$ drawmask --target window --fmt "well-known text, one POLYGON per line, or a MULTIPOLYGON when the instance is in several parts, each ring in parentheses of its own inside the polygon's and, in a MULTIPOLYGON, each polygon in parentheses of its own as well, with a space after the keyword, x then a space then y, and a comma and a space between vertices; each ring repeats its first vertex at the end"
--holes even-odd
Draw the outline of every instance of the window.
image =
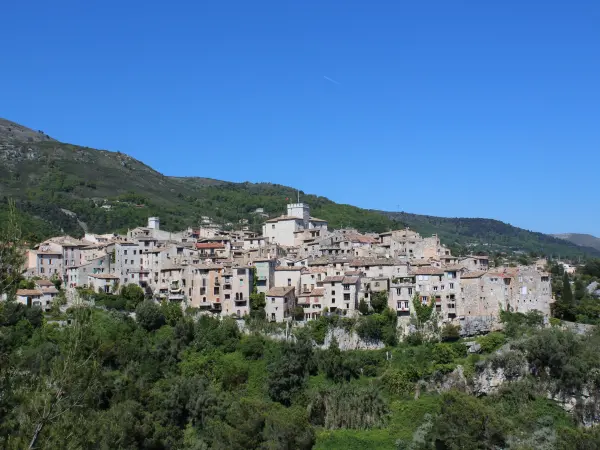
POLYGON ((441 285, 440 290, 444 290, 445 289, 445 285, 441 285))
POLYGON ((404 308, 407 309, 409 308, 409 303, 410 302, 406 301, 404 303, 404 308))
POLYGON ((375 287, 379 287, 380 285, 380 283, 379 282, 375 282, 375 287))
POLYGON ((214 295, 218 295, 220 291, 219 288, 220 287, 214 287, 214 291, 213 289, 214 295))
POLYGON ((137 251, 135 250, 133 250, 133 255, 136 255, 137 251))
POLYGON ((413 288, 408 288, 408 294, 411 295, 413 294, 413 288))
POLYGON ((332 297, 333 296, 335 296, 335 292, 333 289, 331 292, 332 297))
POLYGON ((344 286, 344 290, 348 291, 349 289, 350 291, 350 286, 349 284, 345 284, 344 286))
POLYGON ((275 303, 275 297, 274 299, 272 296, 271 301, 272 304, 275 303))
POLYGON ((349 293, 345 293, 344 296, 344 301, 350 301, 350 295, 349 293))
POLYGON ((287 282, 288 287, 291 286, 291 278, 290 280, 288 277, 287 282))
POLYGON ((396 294, 399 295, 401 295, 401 288, 397 288, 396 290, 396 294))
POLYGON ((438 290, 438 287, 437 286, 433 286, 433 290, 436 291, 438 290))
POLYGON ((275 229, 275 224, 272 224, 272 229, 275 229))
POLYGON ((450 289, 454 289, 454 283, 450 283, 449 286, 450 289))
POLYGON ((126 251, 125 249, 123 254, 126 255, 127 255, 127 249, 126 251))

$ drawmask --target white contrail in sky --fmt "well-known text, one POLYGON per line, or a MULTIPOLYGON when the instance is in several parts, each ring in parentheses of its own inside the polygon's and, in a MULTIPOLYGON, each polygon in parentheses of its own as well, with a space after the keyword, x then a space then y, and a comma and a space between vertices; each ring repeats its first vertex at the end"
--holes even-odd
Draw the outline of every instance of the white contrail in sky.
POLYGON ((342 83, 337 82, 337 81, 330 78, 326 76, 324 76, 324 80, 325 79, 335 84, 339 85, 342 83))

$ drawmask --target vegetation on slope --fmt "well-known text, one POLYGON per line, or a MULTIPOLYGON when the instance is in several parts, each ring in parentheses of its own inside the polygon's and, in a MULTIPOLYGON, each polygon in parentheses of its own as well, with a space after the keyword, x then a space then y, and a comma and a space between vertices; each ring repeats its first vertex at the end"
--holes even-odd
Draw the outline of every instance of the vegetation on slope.
MULTIPOLYGON (((530 363, 541 369, 505 385, 500 391, 481 398, 453 390, 438 394, 426 388, 440 382, 460 364, 468 376, 474 376, 490 364, 510 370, 512 362, 506 354, 468 355, 464 343, 427 342, 417 345, 402 344, 385 350, 340 352, 334 342, 327 350, 315 350, 302 331, 295 342, 276 342, 257 334, 242 337, 233 319, 192 318, 180 314, 169 321, 164 309, 152 303, 139 303, 137 323, 124 313, 82 307, 68 311, 72 326, 62 327, 44 320, 41 310, 3 301, 0 307, 0 445, 4 448, 59 448, 308 449, 367 449, 592 448, 600 444, 600 434, 577 426, 578 409, 573 417, 545 397, 544 385, 548 380, 572 390, 592 381, 600 368, 599 333, 581 337, 559 329, 542 330, 523 321, 512 333, 520 363, 530 363)), ((490 352, 507 340, 502 334, 493 344, 481 342, 490 352)))
POLYGON ((566 240, 580 246, 594 248, 600 251, 600 238, 594 236, 589 234, 569 233, 564 234, 553 234, 554 237, 566 240))

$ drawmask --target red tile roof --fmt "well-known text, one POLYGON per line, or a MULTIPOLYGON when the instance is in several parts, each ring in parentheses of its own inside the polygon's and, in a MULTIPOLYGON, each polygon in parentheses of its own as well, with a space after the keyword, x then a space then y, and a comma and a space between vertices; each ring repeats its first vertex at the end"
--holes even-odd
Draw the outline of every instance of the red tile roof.
POLYGON ((224 249, 225 245, 221 243, 196 243, 195 245, 196 249, 224 249))

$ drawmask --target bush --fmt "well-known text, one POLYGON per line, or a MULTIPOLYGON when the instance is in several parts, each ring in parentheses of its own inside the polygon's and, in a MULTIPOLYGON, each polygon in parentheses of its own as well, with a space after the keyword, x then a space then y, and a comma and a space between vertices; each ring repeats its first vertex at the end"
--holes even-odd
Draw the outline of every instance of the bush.
POLYGON ((310 334, 312 338, 316 343, 320 345, 324 344, 325 339, 328 330, 329 324, 326 317, 320 316, 318 319, 310 321, 308 327, 309 325, 310 334))
POLYGON ((460 339, 460 325, 455 325, 448 323, 443 326, 441 331, 441 335, 440 337, 442 342, 452 342, 460 339))
POLYGON ((502 333, 497 332, 493 332, 488 334, 477 339, 478 342, 481 346, 481 351, 484 353, 490 353, 494 351, 500 347, 504 344, 506 340, 506 336, 502 333))
POLYGON ((361 317, 358 322, 357 333, 362 339, 376 341, 382 341, 389 346, 393 346, 397 344, 396 316, 394 312, 388 309, 381 314, 373 314, 369 316, 361 317))
POLYGON ((436 364, 448 364, 453 362, 455 357, 454 351, 450 345, 446 344, 435 344, 432 351, 433 359, 436 364))
POLYGON ((262 358, 264 353, 265 347, 265 343, 264 338, 260 335, 251 335, 244 339, 240 343, 240 350, 242 354, 246 359, 253 360, 257 360, 262 358))

